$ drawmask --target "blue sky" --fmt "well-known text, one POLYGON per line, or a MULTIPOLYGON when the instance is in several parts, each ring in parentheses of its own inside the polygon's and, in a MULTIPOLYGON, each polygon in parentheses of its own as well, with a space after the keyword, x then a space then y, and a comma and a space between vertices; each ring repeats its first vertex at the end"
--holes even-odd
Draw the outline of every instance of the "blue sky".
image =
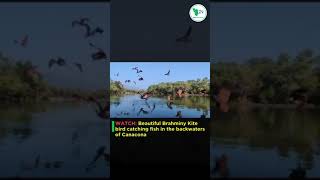
POLYGON ((152 62, 148 63, 140 62, 135 63, 127 62, 111 62, 110 67, 110 80, 116 80, 120 81, 124 84, 129 88, 136 89, 146 89, 148 86, 162 82, 170 82, 191 80, 195 80, 201 77, 201 79, 205 77, 210 78, 210 62, 152 62), (139 81, 136 72, 131 68, 138 67, 143 71, 141 75, 144 79, 144 81, 139 81), (130 83, 124 83, 125 80, 134 80, 138 84, 130 83), (163 75, 168 72, 170 69, 170 76, 163 75), (118 73, 119 71, 119 76, 114 76, 118 73))

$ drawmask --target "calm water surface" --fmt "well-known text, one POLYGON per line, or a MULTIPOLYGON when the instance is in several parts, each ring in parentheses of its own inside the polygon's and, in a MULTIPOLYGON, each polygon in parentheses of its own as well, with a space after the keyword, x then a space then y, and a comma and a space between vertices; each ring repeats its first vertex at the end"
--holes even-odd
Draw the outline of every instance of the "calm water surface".
POLYGON ((182 118, 199 118, 205 114, 208 119, 210 116, 210 101, 209 97, 194 97, 176 98, 171 105, 168 105, 166 97, 150 97, 147 101, 140 99, 139 95, 126 95, 124 96, 111 96, 110 101, 111 102, 110 111, 111 117, 116 118, 172 118, 176 118, 177 112, 181 111, 182 118), (145 113, 139 111, 142 107, 145 113))
POLYGON ((88 171, 86 169, 96 154, 97 149, 102 146, 106 146, 106 151, 110 153, 109 144, 109 122, 98 118, 95 114, 94 109, 91 105, 85 104, 59 103, 57 104, 46 104, 34 106, 20 106, 16 107, 10 106, 0 106, 0 113, 0 177, 109 177, 109 164, 102 159, 98 160, 95 166, 88 171), (39 166, 35 168, 36 157, 40 157, 39 166), (60 166, 53 166, 54 163, 60 161, 60 166))
MULTIPOLYGON (((231 112, 223 114, 217 114, 211 124, 211 164, 212 170, 215 165, 215 159, 225 154, 227 157, 227 166, 229 170, 229 177, 288 177, 292 169, 297 168, 299 164, 306 169, 306 173, 307 177, 320 177, 320 110, 312 110, 298 111, 291 109, 264 109, 260 108, 241 112, 231 112)), ((216 177, 218 173, 214 174, 211 170, 211 176, 216 177)))

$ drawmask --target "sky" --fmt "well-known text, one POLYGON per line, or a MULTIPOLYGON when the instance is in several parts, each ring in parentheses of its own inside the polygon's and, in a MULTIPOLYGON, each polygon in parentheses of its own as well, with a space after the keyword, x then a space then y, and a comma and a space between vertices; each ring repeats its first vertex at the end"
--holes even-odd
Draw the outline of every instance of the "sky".
POLYGON ((187 60, 192 62, 195 59, 203 61, 209 61, 209 56, 210 50, 209 46, 210 42, 209 35, 210 31, 209 26, 209 15, 202 23, 197 23, 191 20, 189 13, 190 7, 196 3, 200 3, 204 5, 209 9, 209 5, 208 0, 161 0, 157 1, 151 0, 115 0, 111 2, 112 4, 112 18, 111 25, 112 39, 111 37, 112 45, 111 49, 113 61, 131 60, 148 61, 151 59, 159 61, 175 59, 175 61, 183 62, 187 60), (183 36, 187 31, 190 25, 192 26, 191 43, 182 43, 176 42, 176 38, 183 36))
POLYGON ((43 73, 44 77, 49 83, 59 87, 69 88, 90 89, 98 89, 105 88, 108 84, 107 77, 108 65, 107 61, 95 62, 91 62, 90 54, 94 52, 94 49, 90 48, 88 44, 90 41, 106 51, 109 57, 110 41, 109 18, 110 8, 108 3, 0 3, 0 20, 1 24, 0 35, 0 52, 6 56, 21 60, 31 60, 34 64, 38 66, 39 71, 43 73), (84 31, 80 28, 71 28, 71 22, 81 17, 88 17, 93 25, 99 26, 105 30, 104 34, 92 38, 86 39, 83 37, 84 31), (70 66, 60 68, 55 66, 51 71, 48 67, 48 59, 60 57, 59 56, 66 59, 70 66), (25 35, 29 35, 29 42, 26 48, 19 47, 13 43, 13 41, 22 39, 25 35), (80 73, 77 69, 72 66, 72 62, 78 62, 84 64, 84 72, 80 73))
POLYGON ((211 3, 211 21, 210 25, 211 31, 211 60, 216 61, 241 61, 254 56, 262 57, 260 56, 274 57, 278 56, 280 52, 286 52, 292 55, 296 55, 301 50, 305 48, 311 48, 319 53, 320 31, 320 3, 229 3, 211 3))
POLYGON ((120 81, 127 87, 133 89, 147 89, 150 85, 155 84, 162 82, 170 82, 191 80, 195 80, 199 78, 206 78, 210 79, 210 63, 208 62, 153 62, 149 63, 139 62, 135 63, 127 62, 112 62, 110 65, 110 79, 120 81), (144 79, 143 81, 139 81, 137 76, 136 71, 132 70, 133 67, 137 67, 143 71, 141 75, 144 79), (125 80, 132 80, 136 81, 136 85, 133 83, 125 83, 125 80), (170 70, 170 75, 168 76, 164 75, 170 70), (119 76, 115 75, 119 72, 119 76))

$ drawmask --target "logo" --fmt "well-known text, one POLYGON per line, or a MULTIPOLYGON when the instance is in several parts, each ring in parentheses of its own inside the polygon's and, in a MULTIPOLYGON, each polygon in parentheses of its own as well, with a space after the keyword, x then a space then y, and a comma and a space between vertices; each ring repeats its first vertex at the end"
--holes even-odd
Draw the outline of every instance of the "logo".
POLYGON ((205 19, 207 15, 207 11, 205 7, 201 4, 197 4, 193 5, 190 9, 189 14, 191 19, 196 22, 201 22, 205 19))

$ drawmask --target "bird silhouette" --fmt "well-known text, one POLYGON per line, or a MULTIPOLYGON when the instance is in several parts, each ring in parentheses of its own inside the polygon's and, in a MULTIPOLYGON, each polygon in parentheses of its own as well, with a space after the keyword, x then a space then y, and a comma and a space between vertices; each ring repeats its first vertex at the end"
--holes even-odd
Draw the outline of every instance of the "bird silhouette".
POLYGON ((204 117, 205 119, 207 115, 204 111, 203 114, 199 117, 203 119, 204 117))
POLYGON ((119 76, 119 72, 116 74, 114 75, 118 77, 119 76))
POLYGON ((142 81, 144 80, 143 77, 138 77, 140 78, 137 80, 142 81))
POLYGON ((152 112, 155 110, 156 106, 156 104, 154 102, 153 107, 151 111, 152 112))
POLYGON ((165 74, 163 74, 169 76, 170 74, 170 70, 165 74))
POLYGON ((17 44, 18 44, 23 47, 27 47, 29 41, 29 37, 30 36, 26 35, 19 41, 20 40, 14 40, 14 43, 17 44))
POLYGON ((147 101, 145 101, 145 103, 150 110, 151 110, 151 107, 147 101))
POLYGON ((139 113, 138 111, 138 115, 139 117, 140 113, 146 114, 150 113, 147 111, 143 109, 145 108, 140 108, 139 113))
POLYGON ((60 57, 59 56, 56 62, 59 66, 62 66, 66 65, 66 60, 60 57))
POLYGON ((58 59, 53 59, 53 58, 49 60, 48 65, 49 68, 52 68, 53 65, 56 64, 59 66, 65 66, 67 64, 65 59, 64 59, 60 57, 56 58, 58 59))
POLYGON ((110 155, 106 153, 106 147, 104 146, 100 146, 96 151, 95 155, 93 159, 88 165, 86 169, 86 171, 88 171, 94 167, 96 163, 100 158, 104 157, 105 160, 108 161, 110 160, 110 155))
POLYGON ((35 160, 34 168, 38 168, 40 163, 40 155, 38 155, 35 160))
POLYGON ((91 54, 92 61, 93 60, 100 60, 107 59, 107 56, 105 52, 100 48, 96 47, 93 43, 89 43, 89 45, 97 50, 97 51, 91 54))
POLYGON ((151 94, 152 93, 146 92, 142 94, 139 92, 137 93, 139 94, 141 99, 148 100, 148 98, 149 98, 153 95, 151 94))
POLYGON ((92 97, 90 97, 89 100, 90 101, 95 103, 97 107, 96 111, 95 109, 97 116, 98 116, 103 119, 108 119, 109 105, 109 103, 107 103, 103 106, 98 100, 92 97))
POLYGON ((76 63, 72 63, 80 70, 78 71, 83 72, 83 68, 82 64, 78 63, 74 62, 76 63))
POLYGON ((130 83, 132 81, 130 80, 125 80, 125 83, 130 83))
POLYGON ((181 118, 182 118, 182 112, 181 111, 177 111, 176 117, 181 118))
POLYGON ((185 34, 182 36, 176 39, 177 42, 181 42, 186 43, 191 41, 191 36, 190 38, 192 30, 192 26, 189 26, 189 27, 185 34))
POLYGON ((75 27, 77 25, 85 28, 86 32, 84 36, 86 38, 93 36, 98 33, 101 34, 105 31, 100 27, 97 27, 93 29, 91 27, 89 24, 89 19, 87 18, 81 18, 80 20, 76 20, 72 22, 72 27, 75 27))
POLYGON ((89 22, 89 18, 79 18, 81 19, 72 21, 72 27, 76 27, 74 26, 78 25, 82 26, 88 23, 89 22))
POLYGON ((167 106, 169 109, 173 109, 172 104, 174 103, 172 102, 167 102, 167 106))

